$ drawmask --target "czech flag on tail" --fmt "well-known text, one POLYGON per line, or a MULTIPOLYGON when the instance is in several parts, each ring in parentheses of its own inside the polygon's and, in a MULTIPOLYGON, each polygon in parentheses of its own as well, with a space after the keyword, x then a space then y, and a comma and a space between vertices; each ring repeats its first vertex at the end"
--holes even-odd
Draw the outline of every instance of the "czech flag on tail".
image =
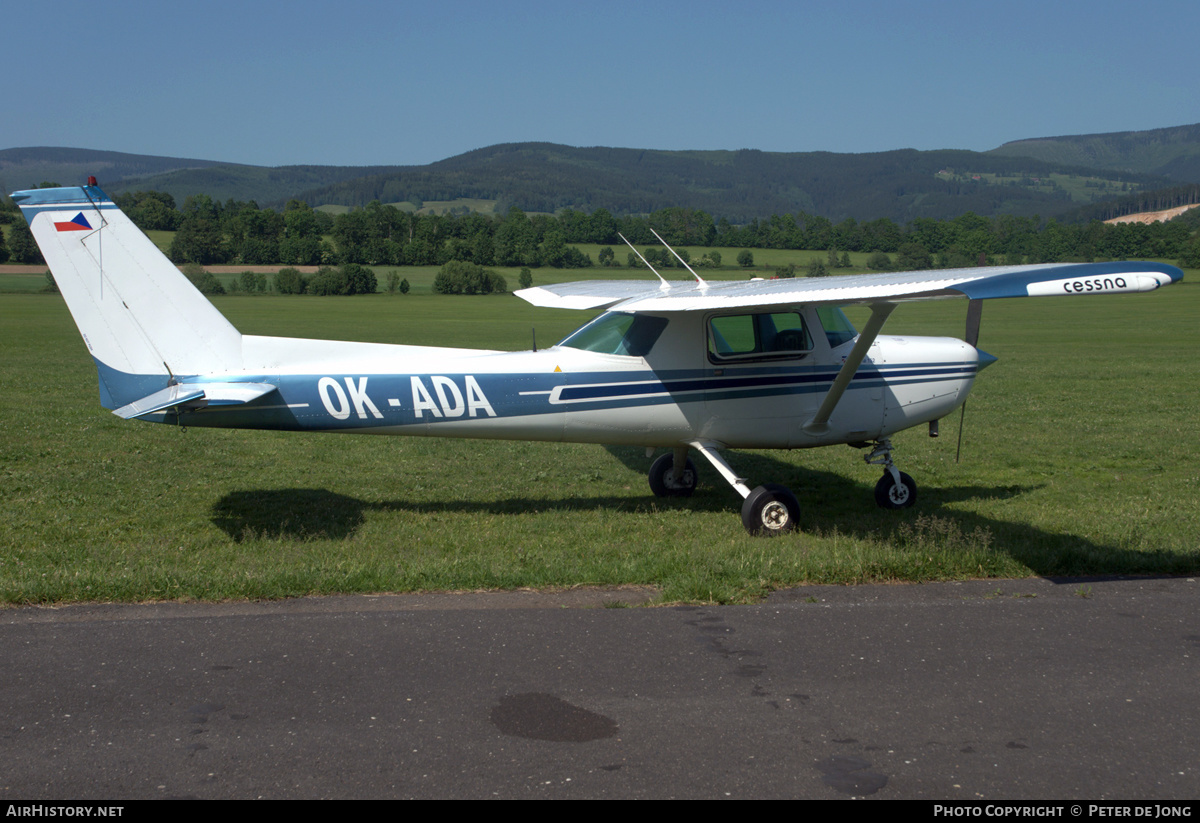
POLYGON ((60 232, 67 231, 78 231, 91 230, 92 228, 81 211, 77 216, 70 221, 66 222, 54 222, 56 230, 60 232))

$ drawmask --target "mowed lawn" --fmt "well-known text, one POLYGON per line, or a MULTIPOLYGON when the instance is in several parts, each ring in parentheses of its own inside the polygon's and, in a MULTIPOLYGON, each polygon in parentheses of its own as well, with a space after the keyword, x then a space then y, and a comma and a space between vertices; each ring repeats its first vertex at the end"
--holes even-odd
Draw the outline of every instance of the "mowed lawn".
MULTIPOLYGON (((979 346, 1001 359, 980 377, 968 404, 962 461, 955 463, 958 413, 942 421, 940 439, 929 439, 924 426, 894 437, 896 462, 919 483, 919 503, 904 512, 879 511, 871 493, 880 472, 849 447, 789 452, 732 452, 731 463, 753 485, 776 481, 794 489, 802 508, 800 533, 777 539, 751 539, 740 526, 738 495, 701 459, 701 486, 690 500, 655 500, 644 477, 651 461, 639 448, 191 429, 120 420, 99 406, 95 369, 60 297, 40 294, 0 294, 0 473, 0 602, 11 604, 100 600, 270 598, 323 593, 651 584, 665 601, 747 602, 774 588, 809 582, 852 583, 1040 575, 1189 574, 1200 571, 1200 333, 1200 285, 1192 279, 1150 295, 988 301, 979 346)), ((534 326, 539 346, 548 346, 588 318, 580 313, 534 309, 513 296, 455 297, 411 294, 337 298, 227 297, 214 301, 241 330, 250 333, 508 349, 529 348, 534 326)), ((966 302, 901 305, 884 333, 962 335, 966 302)))

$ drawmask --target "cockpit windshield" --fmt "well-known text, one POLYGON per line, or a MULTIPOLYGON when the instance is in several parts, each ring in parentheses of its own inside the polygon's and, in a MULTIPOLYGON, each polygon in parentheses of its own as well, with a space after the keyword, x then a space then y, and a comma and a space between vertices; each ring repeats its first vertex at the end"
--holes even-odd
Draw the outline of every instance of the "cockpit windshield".
POLYGON ((643 357, 647 355, 667 325, 667 319, 638 313, 607 312, 580 328, 557 345, 599 353, 643 357))
POLYGON ((853 325, 845 315, 840 307, 832 306, 821 306, 816 309, 820 321, 831 348, 836 347, 855 338, 857 333, 853 325))

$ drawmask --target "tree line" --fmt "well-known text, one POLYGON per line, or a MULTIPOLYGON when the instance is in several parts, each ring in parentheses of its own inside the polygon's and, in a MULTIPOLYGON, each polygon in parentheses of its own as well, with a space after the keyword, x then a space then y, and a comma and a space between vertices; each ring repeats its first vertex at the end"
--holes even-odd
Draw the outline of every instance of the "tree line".
MULTIPOLYGON (((439 215, 415 213, 376 201, 334 217, 299 200, 290 200, 282 212, 259 208, 253 201, 217 203, 202 194, 188 197, 181 209, 174 209, 169 195, 154 191, 123 195, 119 204, 143 228, 175 229, 170 255, 175 262, 310 265, 432 266, 459 260, 479 266, 581 268, 595 265, 575 244, 623 246, 621 235, 639 247, 660 245, 655 233, 672 246, 873 252, 895 255, 894 265, 903 268, 1009 263, 1039 263, 1131 258, 1180 259, 1197 254, 1195 232, 1186 222, 1106 224, 1096 220, 1078 225, 1015 216, 983 217, 970 212, 949 220, 918 218, 902 226, 887 218, 861 222, 849 217, 839 222, 801 211, 735 225, 694 208, 665 208, 647 215, 615 216, 603 208, 588 213, 568 208, 555 215, 528 215, 514 206, 502 218, 475 213, 439 215)), ((620 257, 605 254, 600 264, 616 266, 620 257)))
MULTIPOLYGON (((600 244, 599 265, 621 266, 610 246, 622 247, 621 234, 637 247, 660 246, 655 232, 672 246, 860 252, 889 257, 873 257, 872 268, 920 268, 1138 258, 1175 259, 1190 267, 1200 260, 1200 234, 1193 219, 1148 224, 1062 223, 1009 215, 985 217, 969 212, 949 220, 918 218, 902 226, 887 218, 862 222, 850 217, 836 223, 825 217, 800 211, 735 225, 695 208, 664 208, 647 215, 615 216, 604 208, 588 212, 567 208, 554 215, 529 215, 514 206, 502 217, 479 214, 420 214, 377 202, 334 216, 293 198, 279 211, 231 199, 222 204, 203 194, 188 197, 181 208, 167 192, 146 191, 119 195, 116 203, 144 230, 174 231, 168 255, 177 263, 303 266, 442 266, 454 260, 479 266, 581 268, 597 264, 575 244, 600 244)), ((41 262, 34 242, 11 202, 0 209, 0 223, 10 223, 8 245, 0 237, 0 261, 41 262)), ((654 265, 672 265, 672 257, 649 248, 654 265)), ((720 265, 720 254, 704 256, 698 265, 720 265)), ((631 253, 625 265, 642 265, 631 253)))

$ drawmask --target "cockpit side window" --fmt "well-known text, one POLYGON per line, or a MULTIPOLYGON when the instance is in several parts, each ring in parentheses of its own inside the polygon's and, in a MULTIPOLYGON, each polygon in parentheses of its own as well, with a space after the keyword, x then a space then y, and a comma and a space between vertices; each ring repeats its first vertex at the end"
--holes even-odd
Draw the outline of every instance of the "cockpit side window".
POLYGON ((608 311, 576 331, 557 345, 599 353, 643 357, 648 354, 668 323, 668 319, 649 315, 608 311))
POLYGON ((713 362, 740 359, 763 359, 787 357, 802 357, 813 350, 813 342, 802 316, 797 311, 713 316, 708 321, 709 337, 708 345, 709 357, 713 362))

